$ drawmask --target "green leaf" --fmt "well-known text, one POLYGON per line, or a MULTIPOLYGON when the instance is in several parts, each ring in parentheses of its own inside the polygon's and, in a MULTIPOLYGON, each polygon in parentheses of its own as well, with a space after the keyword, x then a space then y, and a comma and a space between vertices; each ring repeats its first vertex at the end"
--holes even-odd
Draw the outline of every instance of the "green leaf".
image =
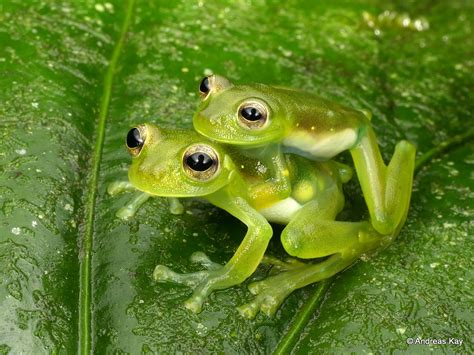
MULTIPOLYGON (((211 352, 380 353, 392 348, 413 352, 472 352, 472 270, 472 168, 474 157, 470 120, 473 113, 472 4, 459 1, 433 3, 429 1, 335 1, 324 3, 309 1, 245 1, 199 2, 181 1, 93 3, 89 1, 52 2, 11 0, 0 3, 0 329, 0 353, 68 353, 211 352), (106 195, 107 183, 125 178, 130 159, 122 143, 130 126, 150 120, 166 127, 192 127, 191 118, 199 100, 196 93, 200 77, 209 71, 222 74, 237 82, 261 82, 298 87, 351 106, 370 110, 385 158, 390 158, 395 143, 404 137, 417 143, 421 158, 407 223, 396 242, 369 260, 360 262, 332 280, 297 291, 289 297, 273 319, 261 315, 251 321, 240 318, 235 307, 251 299, 245 285, 213 293, 201 314, 191 314, 181 305, 192 291, 182 286, 155 283, 151 276, 155 265, 164 264, 179 271, 196 271, 188 256, 200 249, 222 264, 230 258, 246 229, 229 215, 199 200, 185 200, 186 215, 171 216, 165 200, 158 198, 146 204, 131 222, 115 219, 115 212, 133 197, 127 194, 112 198, 106 195), (407 345, 406 338, 463 339, 463 345, 407 345)), ((355 181, 348 188, 347 216, 354 217, 362 200, 355 181)), ((278 241, 278 227, 269 252, 278 256, 284 253, 278 241)), ((264 277, 268 270, 262 266, 252 279, 264 277)))

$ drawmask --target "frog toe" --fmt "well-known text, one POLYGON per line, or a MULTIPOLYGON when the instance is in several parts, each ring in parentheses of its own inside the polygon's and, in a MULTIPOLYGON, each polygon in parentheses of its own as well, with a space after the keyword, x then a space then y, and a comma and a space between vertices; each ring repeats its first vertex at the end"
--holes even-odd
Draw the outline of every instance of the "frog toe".
POLYGON ((196 314, 201 312, 204 301, 204 300, 202 297, 193 295, 193 296, 184 302, 184 306, 189 310, 196 314))
POLYGON ((249 291, 254 295, 257 295, 263 291, 268 288, 268 286, 264 279, 263 281, 258 281, 250 283, 248 286, 249 291))
POLYGON ((260 307, 261 312, 265 314, 267 317, 271 317, 275 314, 282 302, 283 302, 284 298, 282 299, 275 297, 270 296, 265 298, 260 307))
POLYGON ((116 213, 116 217, 117 217, 122 220, 126 220, 124 221, 131 219, 135 215, 136 211, 135 209, 130 208, 127 206, 120 208, 116 213))
POLYGON ((241 316, 248 319, 254 319, 256 316, 259 310, 259 305, 254 302, 251 302, 236 308, 241 316))
POLYGON ((274 315, 288 294, 284 292, 283 293, 273 288, 268 288, 256 296, 254 300, 237 308, 241 315, 246 318, 252 319, 256 316, 259 311, 270 317, 274 316, 274 315))
POLYGON ((204 252, 199 251, 193 253, 190 258, 191 262, 198 264, 204 267, 209 270, 218 270, 223 268, 223 266, 219 264, 212 261, 204 252))
POLYGON ((153 273, 153 278, 158 282, 171 282, 185 285, 189 287, 194 287, 198 284, 204 279, 206 275, 204 272, 200 272, 185 274, 176 273, 166 266, 162 265, 157 265, 153 273))

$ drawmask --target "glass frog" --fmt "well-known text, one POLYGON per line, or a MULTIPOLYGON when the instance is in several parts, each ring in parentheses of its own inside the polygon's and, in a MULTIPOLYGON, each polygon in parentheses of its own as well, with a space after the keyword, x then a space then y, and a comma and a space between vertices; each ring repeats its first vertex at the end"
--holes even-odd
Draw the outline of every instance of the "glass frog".
POLYGON ((370 120, 370 114, 343 106, 309 93, 293 89, 260 84, 246 85, 234 85, 224 77, 212 75, 203 79, 200 85, 201 103, 193 119, 194 128, 201 134, 217 142, 237 146, 243 154, 260 159, 268 165, 274 177, 260 185, 254 186, 252 191, 257 197, 269 192, 275 198, 286 198, 291 192, 289 177, 283 153, 293 153, 313 160, 324 161, 331 159, 343 151, 349 150, 352 156, 355 168, 370 215, 371 224, 381 234, 393 234, 406 217, 411 194, 415 155, 415 147, 407 141, 401 141, 396 145, 394 154, 388 166, 384 164, 370 120))
POLYGON ((341 186, 352 177, 352 169, 335 161, 317 162, 294 155, 283 155, 291 191, 287 197, 263 199, 271 194, 273 190, 258 197, 251 193, 252 187, 258 185, 265 186, 265 181, 272 178, 270 169, 258 159, 251 158, 228 146, 224 147, 190 130, 166 130, 151 124, 142 124, 129 131, 127 138, 127 146, 132 158, 129 174, 130 185, 148 195, 172 198, 200 197, 231 214, 247 226, 247 232, 232 258, 223 266, 213 262, 202 252, 193 253, 192 260, 204 266, 205 270, 181 275, 160 264, 154 270, 154 279, 160 282, 173 282, 186 285, 194 289, 192 296, 185 302, 185 306, 193 312, 200 312, 207 297, 213 291, 238 285, 251 276, 262 261, 275 266, 279 273, 249 285, 250 291, 256 296, 253 301, 238 308, 243 317, 253 318, 259 311, 272 316, 287 296, 296 289, 329 277, 351 265, 357 259, 391 242, 396 233, 383 235, 376 231, 368 221, 344 222, 334 220, 345 204, 341 186), (299 258, 282 261, 263 256, 273 233, 270 221, 285 225, 281 235, 281 241, 285 249, 291 256, 299 258), (322 260, 304 260, 326 257, 322 260))

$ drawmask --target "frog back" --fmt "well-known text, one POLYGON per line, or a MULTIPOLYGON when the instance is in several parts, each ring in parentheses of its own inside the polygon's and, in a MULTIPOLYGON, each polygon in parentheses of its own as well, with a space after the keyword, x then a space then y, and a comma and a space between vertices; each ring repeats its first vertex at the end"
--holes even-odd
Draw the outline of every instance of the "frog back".
POLYGON ((331 101, 310 93, 289 89, 276 87, 274 95, 279 97, 279 101, 288 103, 282 113, 286 117, 280 117, 276 114, 275 119, 291 121, 283 139, 282 145, 285 152, 297 154, 313 160, 325 160, 330 159, 345 150, 350 149, 355 146, 367 127, 370 123, 370 114, 331 101))

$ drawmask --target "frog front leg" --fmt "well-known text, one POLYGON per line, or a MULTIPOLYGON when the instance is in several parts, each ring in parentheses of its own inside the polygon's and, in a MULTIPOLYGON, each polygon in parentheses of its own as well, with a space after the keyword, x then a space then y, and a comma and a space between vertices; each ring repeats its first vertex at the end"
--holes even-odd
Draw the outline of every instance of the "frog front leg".
MULTIPOLYGON (((123 220, 127 220, 133 217, 141 206, 152 196, 147 193, 139 192, 127 205, 119 209, 116 213, 117 217, 123 220)), ((114 181, 107 186, 107 193, 112 196, 125 192, 131 192, 138 191, 130 182, 126 181, 114 181)))
MULTIPOLYGON (((161 265, 157 266, 153 275, 155 279, 160 282, 169 281, 184 284, 195 289, 193 294, 185 303, 185 307, 194 312, 199 313, 205 300, 213 290, 224 289, 239 284, 249 277, 256 269, 262 259, 272 234, 272 229, 266 219, 255 210, 243 198, 234 198, 230 196, 223 190, 205 197, 212 203, 230 213, 247 225, 248 229, 244 238, 234 255, 226 265, 219 267, 214 263, 206 261, 209 269, 188 274, 179 274, 172 271, 166 267, 161 265)), ((203 260, 202 254, 196 258, 203 260)))
POLYGON ((151 197, 151 195, 147 193, 139 192, 141 193, 136 194, 134 198, 126 205, 122 207, 116 212, 116 216, 121 219, 124 220, 128 220, 134 217, 139 208, 151 197))
POLYGON ((112 196, 114 196, 120 193, 136 191, 137 189, 128 181, 114 181, 107 186, 107 193, 112 196))
MULTIPOLYGON (((152 195, 142 192, 134 197, 127 205, 119 209, 116 214, 117 217, 124 220, 128 220, 134 216, 138 210, 152 195)), ((130 182, 126 181, 114 181, 108 185, 107 189, 107 193, 112 196, 114 196, 120 193, 127 192, 139 191, 130 182)), ((172 214, 178 215, 183 214, 184 210, 183 206, 180 202, 178 198, 171 198, 171 197, 167 199, 169 205, 169 209, 172 214)))
POLYGON ((388 166, 384 165, 377 143, 375 133, 371 127, 367 126, 364 135, 356 146, 350 150, 354 161, 355 167, 369 211, 372 224, 376 230, 382 234, 391 234, 403 223, 406 217, 411 195, 416 149, 409 141, 401 141, 396 145, 394 154, 388 166))
POLYGON ((255 205, 259 208, 271 205, 290 196, 291 192, 291 183, 289 170, 283 154, 279 145, 275 144, 270 144, 265 147, 258 148, 257 158, 262 159, 265 167, 268 167, 271 178, 267 179, 264 183, 256 184, 251 187, 249 193, 251 198, 255 205))

